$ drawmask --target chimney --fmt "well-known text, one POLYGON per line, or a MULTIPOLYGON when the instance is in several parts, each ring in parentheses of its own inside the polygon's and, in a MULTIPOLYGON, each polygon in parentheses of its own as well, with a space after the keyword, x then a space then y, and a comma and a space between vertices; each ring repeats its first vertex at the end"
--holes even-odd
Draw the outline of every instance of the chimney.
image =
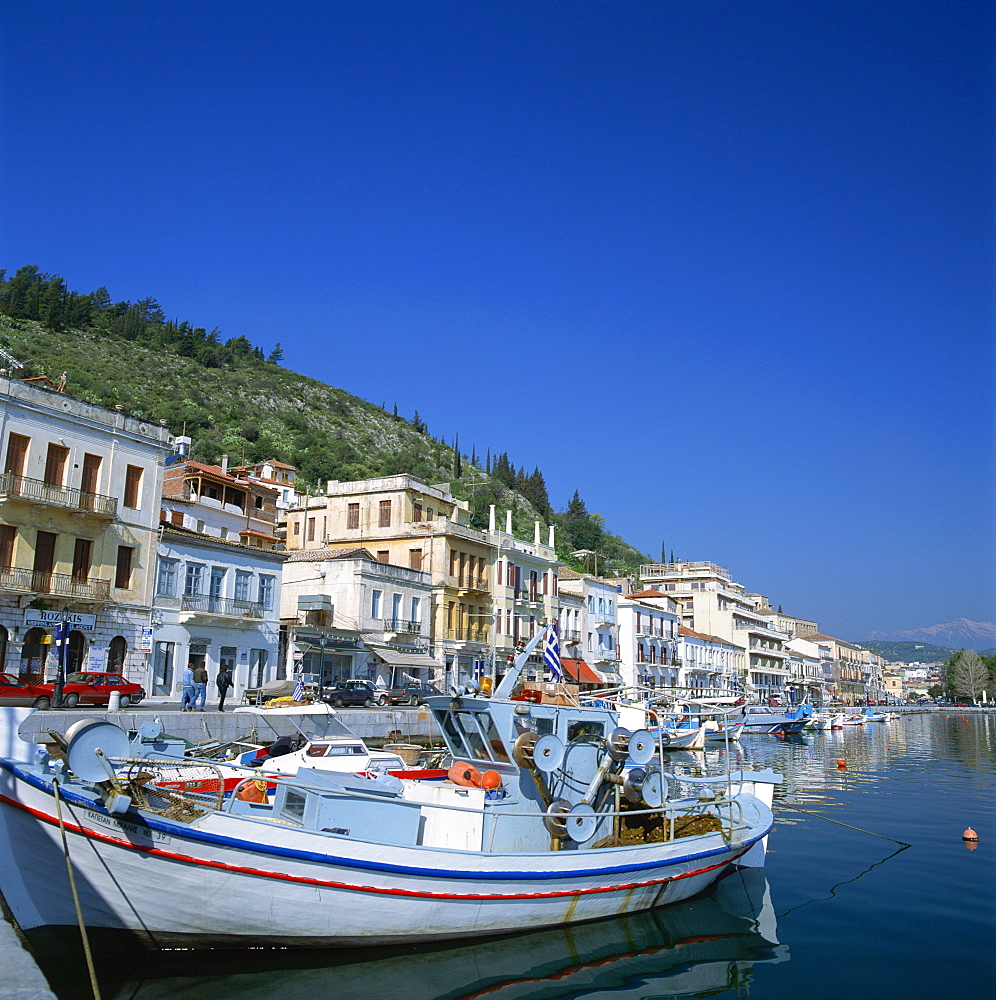
POLYGON ((537 519, 534 523, 534 544, 538 546, 540 543, 540 523, 537 519))
POLYGON ((228 471, 228 464, 229 458, 227 454, 223 454, 221 460, 221 473, 227 475, 228 471))
POLYGON ((489 531, 494 532, 496 527, 496 507, 494 503, 489 506, 489 531))
POLYGON ((555 527, 551 524, 549 527, 548 541, 548 545, 551 549, 555 548, 555 527))
POLYGON ((506 522, 505 533, 512 535, 512 512, 510 509, 506 511, 506 522))

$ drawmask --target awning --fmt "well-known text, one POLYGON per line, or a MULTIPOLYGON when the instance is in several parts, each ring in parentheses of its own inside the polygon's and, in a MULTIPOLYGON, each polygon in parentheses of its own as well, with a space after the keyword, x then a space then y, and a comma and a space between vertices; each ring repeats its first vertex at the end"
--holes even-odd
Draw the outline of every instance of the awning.
POLYGON ((572 679, 580 683, 600 685, 603 684, 603 679, 585 663, 584 659, 561 658, 561 663, 566 674, 572 679))
POLYGON ((431 658, 428 654, 405 651, 391 647, 368 645, 371 651, 383 662, 391 666, 399 666, 440 670, 445 668, 444 664, 431 658))

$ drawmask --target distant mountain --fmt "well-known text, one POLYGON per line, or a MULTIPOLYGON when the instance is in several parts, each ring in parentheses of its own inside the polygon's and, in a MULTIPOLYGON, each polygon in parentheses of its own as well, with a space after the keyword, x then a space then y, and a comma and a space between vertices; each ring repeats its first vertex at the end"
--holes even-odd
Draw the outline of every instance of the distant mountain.
POLYGON ((972 649, 981 650, 996 646, 996 624, 989 622, 975 622, 962 617, 950 623, 918 628, 893 633, 871 632, 869 638, 874 640, 905 641, 931 643, 951 649, 972 649))
POLYGON ((927 643, 920 643, 909 641, 881 640, 868 640, 859 644, 881 655, 887 663, 934 663, 947 661, 953 654, 955 650, 927 643))

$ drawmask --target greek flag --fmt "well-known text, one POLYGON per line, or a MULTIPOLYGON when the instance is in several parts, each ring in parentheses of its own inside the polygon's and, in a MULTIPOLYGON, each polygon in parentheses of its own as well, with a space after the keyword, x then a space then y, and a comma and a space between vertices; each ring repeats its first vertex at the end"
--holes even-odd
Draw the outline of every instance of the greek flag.
POLYGON ((305 694, 305 689, 303 679, 298 676, 294 689, 293 696, 294 700, 300 702, 304 700, 305 694))
POLYGON ((544 665, 550 672, 555 681, 563 681, 563 673, 559 649, 559 643, 556 622, 550 628, 545 642, 544 657, 544 665))

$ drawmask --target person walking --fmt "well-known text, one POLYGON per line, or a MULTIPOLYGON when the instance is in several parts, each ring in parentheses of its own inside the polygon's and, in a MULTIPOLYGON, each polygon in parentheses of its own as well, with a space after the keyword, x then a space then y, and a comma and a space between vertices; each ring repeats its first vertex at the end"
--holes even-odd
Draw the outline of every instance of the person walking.
POLYGON ((202 662, 194 670, 193 675, 195 695, 194 694, 193 710, 203 712, 206 700, 206 692, 208 677, 208 673, 206 668, 202 662))
POLYGON ((224 705, 227 693, 233 682, 232 674, 227 665, 223 663, 218 673, 216 680, 217 689, 219 694, 219 703, 218 710, 224 713, 224 705))
POLYGON ((180 707, 180 711, 192 711, 195 694, 193 664, 189 662, 182 676, 182 694, 180 707))

